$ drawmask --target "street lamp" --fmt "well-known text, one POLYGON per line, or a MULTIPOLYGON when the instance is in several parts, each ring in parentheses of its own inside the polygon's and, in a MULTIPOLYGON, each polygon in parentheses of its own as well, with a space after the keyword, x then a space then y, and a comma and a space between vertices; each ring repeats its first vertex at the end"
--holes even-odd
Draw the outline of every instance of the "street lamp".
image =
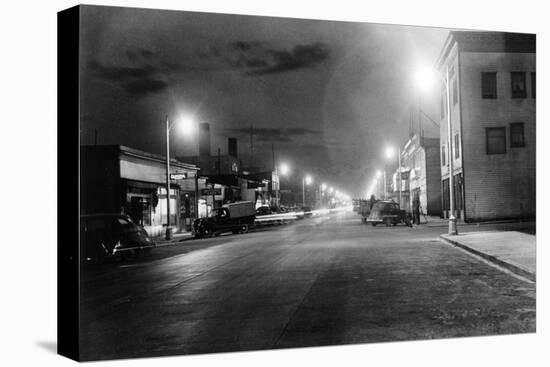
POLYGON ((302 205, 304 208, 305 204, 305 185, 308 185, 312 183, 312 179, 310 175, 307 175, 302 177, 302 205))
POLYGON ((191 119, 187 118, 181 118, 177 124, 175 122, 171 123, 167 115, 165 119, 166 139, 166 182, 167 204, 167 224, 165 236, 165 239, 168 240, 172 239, 173 235, 172 229, 170 226, 170 160, 170 132, 172 128, 176 125, 178 125, 183 133, 191 133, 193 124, 191 119))
POLYGON ((277 176, 279 180, 279 188, 276 192, 276 199, 278 209, 280 206, 280 198, 281 184, 281 180, 279 176, 279 172, 282 174, 280 175, 285 175, 285 176, 289 174, 290 170, 289 166, 285 163, 283 163, 279 166, 281 167, 276 168, 277 172, 277 176))
MULTIPOLYGON (((452 152, 453 152, 452 141, 452 132, 451 111, 450 96, 449 73, 449 66, 446 64, 445 79, 441 78, 441 80, 445 86, 447 118, 447 132, 449 159, 448 158, 449 170, 449 226, 448 235, 457 235, 458 233, 456 222, 456 218, 454 214, 454 198, 453 191, 454 183, 453 174, 454 168, 452 152)), ((424 69, 419 70, 415 76, 416 82, 419 88, 426 90, 433 86, 437 80, 435 76, 436 72, 432 70, 424 68, 424 69)))
POLYGON ((290 169, 288 165, 284 163, 282 165, 281 163, 280 170, 282 175, 287 175, 289 173, 290 169))

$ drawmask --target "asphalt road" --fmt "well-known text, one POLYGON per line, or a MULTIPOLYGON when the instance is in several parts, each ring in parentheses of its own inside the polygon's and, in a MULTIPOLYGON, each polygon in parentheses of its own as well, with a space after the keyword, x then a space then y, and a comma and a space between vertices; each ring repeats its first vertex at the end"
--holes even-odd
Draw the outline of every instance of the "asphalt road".
POLYGON ((362 224, 353 213, 334 213, 324 217, 305 219, 292 224, 246 234, 188 241, 178 245, 155 249, 151 255, 140 260, 87 269, 83 275, 81 298, 81 352, 84 360, 121 358, 347 344, 535 332, 535 286, 521 281, 437 240, 445 228, 372 227, 362 224))

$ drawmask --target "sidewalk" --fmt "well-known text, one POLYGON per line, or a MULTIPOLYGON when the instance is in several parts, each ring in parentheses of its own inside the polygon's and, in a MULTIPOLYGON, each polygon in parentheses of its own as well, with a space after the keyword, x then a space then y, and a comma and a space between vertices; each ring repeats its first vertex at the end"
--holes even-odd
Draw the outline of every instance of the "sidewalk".
POLYGON ((157 237, 156 237, 152 240, 154 240, 157 246, 164 246, 176 244, 194 238, 191 232, 178 232, 180 233, 175 233, 173 234, 173 238, 170 240, 165 240, 165 236, 157 237))
POLYGON ((487 231, 483 232, 467 232, 454 236, 446 234, 440 235, 441 239, 445 242, 463 249, 481 257, 516 274, 526 278, 532 281, 536 281, 536 241, 535 236, 513 231, 487 231))

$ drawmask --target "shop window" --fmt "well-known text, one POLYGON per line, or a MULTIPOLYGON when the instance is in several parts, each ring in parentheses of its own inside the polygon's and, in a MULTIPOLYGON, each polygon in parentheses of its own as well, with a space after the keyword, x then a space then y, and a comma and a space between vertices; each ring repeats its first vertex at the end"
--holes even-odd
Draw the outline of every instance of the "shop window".
POLYGON ((536 98, 536 72, 532 72, 530 73, 531 77, 531 92, 532 98, 536 98))
POLYGON ((510 126, 510 146, 513 147, 524 147, 525 145, 524 134, 524 123, 511 123, 510 126))
POLYGON ((497 99, 497 72, 481 72, 482 96, 483 99, 497 99))
POLYGON ((506 153, 506 129, 503 127, 496 128, 486 128, 486 146, 487 154, 502 154, 506 153))
POLYGON ((526 73, 524 72, 512 72, 511 75, 511 80, 512 98, 526 98, 527 93, 526 92, 526 73))

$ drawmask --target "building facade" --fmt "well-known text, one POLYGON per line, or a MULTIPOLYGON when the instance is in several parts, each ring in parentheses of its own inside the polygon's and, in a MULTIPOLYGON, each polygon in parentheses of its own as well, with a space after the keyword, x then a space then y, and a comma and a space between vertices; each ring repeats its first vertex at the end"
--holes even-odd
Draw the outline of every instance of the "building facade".
POLYGON ((457 218, 467 221, 479 221, 495 219, 536 217, 536 136, 536 60, 535 35, 494 32, 450 32, 436 64, 444 80, 448 74, 448 90, 442 82, 440 125, 440 147, 442 203, 444 215, 449 216, 449 160, 453 160, 453 192, 457 218), (451 119, 452 151, 449 150, 447 114, 451 119), (447 103, 447 89, 450 107, 448 112, 447 103))
POLYGON ((439 138, 430 138, 414 134, 407 142, 401 152, 402 156, 401 160, 404 172, 408 172, 407 195, 408 201, 407 208, 413 208, 413 201, 417 197, 420 203, 420 210, 422 214, 433 216, 441 216, 442 212, 441 207, 441 175, 439 149, 439 138))
POLYGON ((170 194, 167 196, 166 183, 166 158, 161 156, 118 145, 101 145, 99 146, 82 146, 80 154, 80 202, 81 214, 104 213, 120 213, 129 215, 134 222, 143 226, 150 236, 158 236, 165 233, 167 218, 167 200, 170 200, 170 223, 179 231, 190 230, 191 222, 198 216, 197 203, 197 191, 198 167, 171 159, 171 173, 173 178, 170 184, 170 194))

